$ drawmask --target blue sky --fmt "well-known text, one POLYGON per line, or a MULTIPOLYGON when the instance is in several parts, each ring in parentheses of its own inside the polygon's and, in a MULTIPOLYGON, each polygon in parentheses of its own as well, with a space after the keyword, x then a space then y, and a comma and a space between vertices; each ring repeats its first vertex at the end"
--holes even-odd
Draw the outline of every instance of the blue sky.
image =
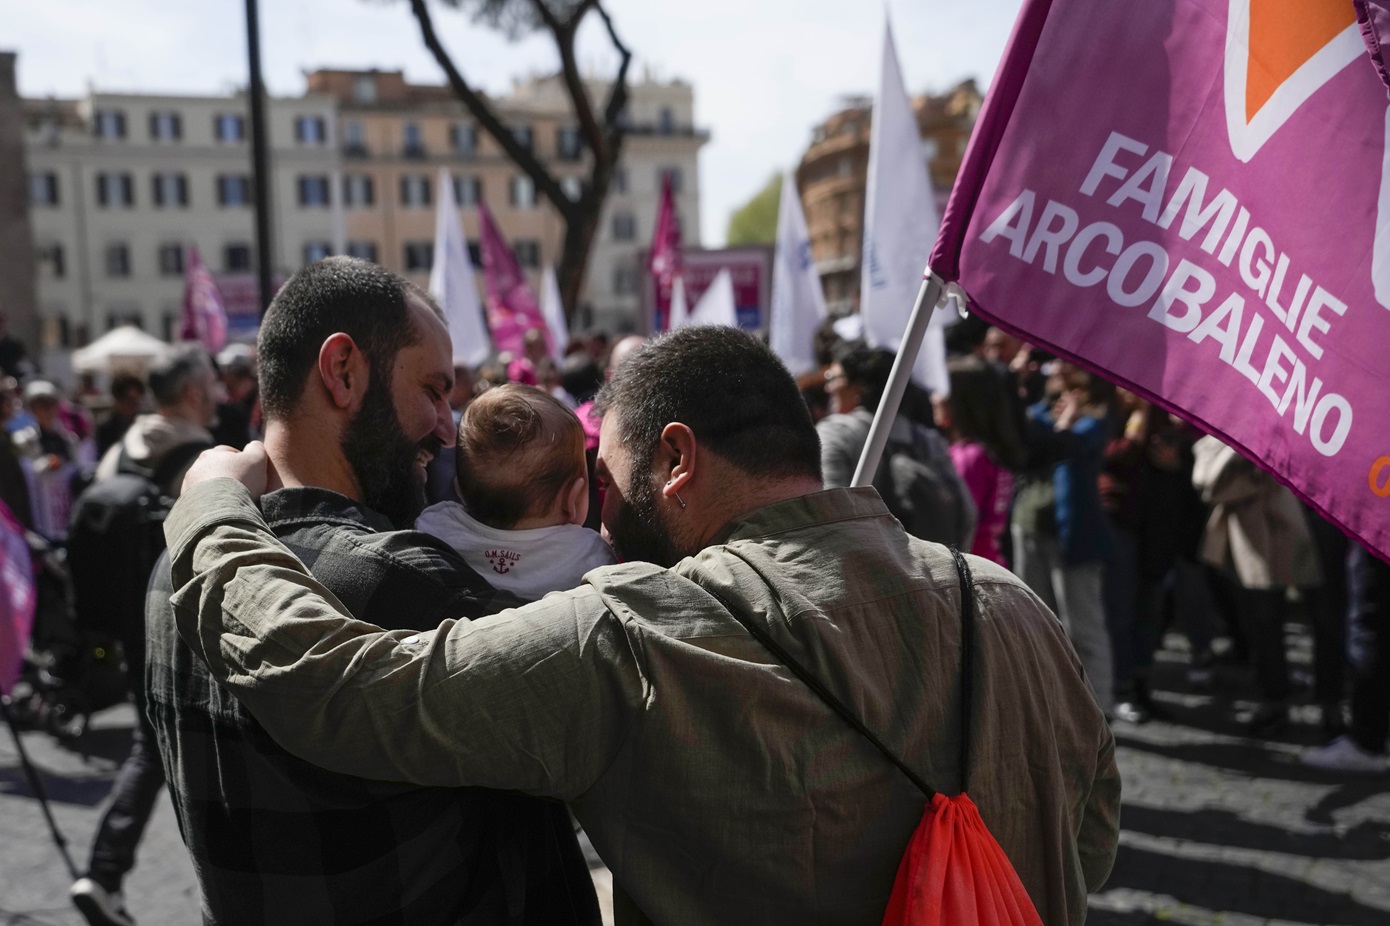
MULTIPOLYGON (((873 93, 885 6, 860 0, 607 0, 618 30, 634 54, 633 76, 683 77, 694 85, 697 122, 713 134, 701 157, 703 244, 721 245, 729 213, 756 192, 771 173, 793 167, 808 143, 813 126, 834 110, 845 95, 873 93)), ((42 3, 7 3, 0 48, 19 51, 19 88, 24 95, 80 96, 90 85, 102 90, 187 93, 222 93, 245 81, 244 4, 239 0, 206 0, 177 4, 162 0, 55 0, 42 3)), ((262 56, 268 89, 279 96, 303 92, 303 72, 321 66, 403 69, 414 82, 443 82, 442 74, 420 41, 415 22, 403 0, 261 0, 262 56)), ((940 91, 972 75, 988 86, 1022 0, 894 0, 887 3, 909 92, 940 91)), ((510 43, 497 33, 471 25, 465 15, 435 4, 435 25, 466 76, 492 93, 504 92, 515 79, 556 68, 553 48, 538 37, 510 43)), ((596 20, 581 35, 581 65, 609 74, 614 60, 596 20)))

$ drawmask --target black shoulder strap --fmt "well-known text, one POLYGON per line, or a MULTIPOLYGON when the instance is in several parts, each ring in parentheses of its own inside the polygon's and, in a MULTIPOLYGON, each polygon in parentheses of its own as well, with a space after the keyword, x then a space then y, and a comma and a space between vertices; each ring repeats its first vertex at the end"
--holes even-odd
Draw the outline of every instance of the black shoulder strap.
POLYGON ((961 784, 963 793, 968 791, 973 755, 974 671, 977 625, 977 605, 974 592, 972 575, 965 557, 956 547, 952 546, 950 551, 954 559, 960 582, 961 594, 961 709, 962 717, 961 740, 961 784))
MULTIPOLYGON (((750 620, 718 594, 707 589, 746 630, 776 657, 826 704, 873 745, 930 799, 935 795, 935 791, 890 749, 832 693, 759 625, 750 620)), ((973 660, 975 607, 972 580, 968 565, 959 551, 952 546, 951 550, 960 580, 962 603, 962 723, 961 742, 962 792, 967 790, 969 774, 973 687, 973 660)))

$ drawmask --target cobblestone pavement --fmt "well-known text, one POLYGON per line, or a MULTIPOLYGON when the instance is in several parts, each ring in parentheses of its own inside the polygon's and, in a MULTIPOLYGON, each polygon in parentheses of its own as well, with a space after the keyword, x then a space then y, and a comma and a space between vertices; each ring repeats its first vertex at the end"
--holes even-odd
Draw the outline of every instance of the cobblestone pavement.
MULTIPOLYGON (((1088 924, 1099 926, 1143 926, 1150 923, 1234 926, 1320 924, 1343 926, 1387 926, 1390 922, 1390 778, 1341 775, 1309 769, 1297 761, 1301 749, 1321 743, 1319 708, 1295 698, 1290 731, 1270 742, 1247 739, 1236 717, 1256 706, 1242 697, 1254 689, 1249 670, 1221 669, 1210 692, 1187 685, 1187 655, 1171 639, 1156 668, 1156 699, 1170 722, 1115 726, 1124 790, 1120 854, 1107 886, 1092 901, 1088 924)), ((1294 681, 1307 681, 1308 638, 1299 632, 1291 639, 1294 681)))
MULTIPOLYGON (((1151 923, 1236 926, 1303 924, 1390 926, 1390 777, 1350 778, 1305 769, 1296 762, 1299 748, 1317 742, 1318 715, 1312 705, 1296 708, 1293 728, 1276 742, 1262 743, 1243 738, 1234 715, 1250 705, 1239 698, 1249 687, 1248 672, 1225 669, 1214 693, 1192 691, 1185 682, 1183 653, 1176 647, 1165 652, 1158 676, 1158 700, 1174 721, 1116 727, 1125 792, 1120 855, 1108 885, 1093 900, 1089 923, 1099 926, 1144 926, 1151 923)), ((22 773, 8 730, 0 732, 0 926, 43 924, 81 926, 82 920, 67 900, 68 875, 22 773)), ((86 755, 41 733, 25 733, 24 742, 47 783, 55 814, 79 867, 83 866, 102 802, 128 745, 134 711, 125 705, 103 713, 80 743, 86 755)), ((193 873, 167 799, 161 799, 125 890, 131 910, 143 926, 197 923, 198 907, 193 873)), ((595 857, 595 879, 606 901, 612 881, 595 857)))
MULTIPOLYGON (((85 921, 69 902, 67 892, 72 881, 38 804, 31 795, 10 730, 0 728, 0 926, 85 926, 85 921)), ((93 834, 121 761, 128 752, 135 719, 134 708, 129 703, 98 714, 88 732, 76 743, 63 743, 41 732, 22 733, 25 749, 42 776, 59 829, 69 844, 68 850, 79 870, 85 869, 93 834)), ((128 908, 141 926, 191 926, 201 922, 195 874, 179 833, 173 808, 167 797, 161 797, 140 847, 136 865, 123 886, 128 908)), ((590 863, 606 924, 612 924, 611 876, 585 839, 583 845, 590 863)))

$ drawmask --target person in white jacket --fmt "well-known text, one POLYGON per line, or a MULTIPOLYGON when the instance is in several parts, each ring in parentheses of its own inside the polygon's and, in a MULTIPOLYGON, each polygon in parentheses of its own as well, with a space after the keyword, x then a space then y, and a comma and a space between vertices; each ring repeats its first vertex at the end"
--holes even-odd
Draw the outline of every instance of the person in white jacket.
POLYGON ((455 469, 460 502, 443 501, 424 510, 415 527, 450 544, 466 562, 497 588, 511 592, 524 601, 537 600, 549 592, 573 588, 589 570, 616 562, 613 551, 598 533, 583 526, 590 504, 583 428, 574 412, 543 390, 530 386, 510 384, 489 389, 469 405, 460 422, 455 469))

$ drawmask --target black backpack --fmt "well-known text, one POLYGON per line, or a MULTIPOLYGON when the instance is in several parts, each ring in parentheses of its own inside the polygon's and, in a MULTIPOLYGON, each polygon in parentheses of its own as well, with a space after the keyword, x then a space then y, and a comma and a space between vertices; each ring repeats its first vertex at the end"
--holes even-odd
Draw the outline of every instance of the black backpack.
POLYGON ((192 442, 173 447, 153 469, 133 462, 121 447, 115 476, 93 483, 78 496, 72 507, 67 545, 76 624, 82 630, 123 638, 144 628, 145 593, 152 568, 165 548, 163 522, 174 501, 161 488, 211 444, 192 442))
POLYGON ((927 541, 968 548, 975 531, 978 515, 974 502, 956 472, 949 455, 935 453, 914 424, 912 443, 889 439, 873 483, 889 510, 909 534, 927 541))

